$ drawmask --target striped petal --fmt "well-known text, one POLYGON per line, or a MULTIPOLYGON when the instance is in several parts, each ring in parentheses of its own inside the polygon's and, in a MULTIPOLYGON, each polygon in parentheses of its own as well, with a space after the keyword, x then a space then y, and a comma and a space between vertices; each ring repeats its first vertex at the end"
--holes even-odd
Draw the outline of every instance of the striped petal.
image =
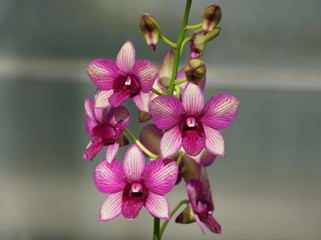
POLYGON ((182 145, 182 134, 179 125, 178 125, 165 132, 161 140, 160 148, 163 158, 171 157, 172 156, 178 152, 182 145))
POLYGON ((145 60, 138 60, 133 67, 132 74, 135 75, 140 83, 141 87, 141 91, 145 93, 148 93, 151 89, 155 81, 157 75, 158 69, 157 65, 149 61, 145 60))
POLYGON ((170 211, 168 202, 165 196, 159 195, 152 192, 149 192, 145 203, 145 206, 149 213, 153 215, 155 217, 162 219, 170 219, 170 211))
POLYGON ((225 154, 225 145, 223 137, 218 130, 211 128, 205 125, 203 125, 206 138, 205 142, 206 148, 209 152, 218 156, 224 156, 225 154))
POLYGON ((112 94, 113 94, 113 90, 108 90, 106 91, 98 89, 95 95, 95 101, 94 99, 95 108, 106 108, 111 106, 108 99, 109 99, 112 94))
POLYGON ((149 109, 150 97, 151 97, 150 93, 148 93, 140 92, 140 93, 133 97, 133 101, 137 108, 141 111, 147 113, 149 113, 149 109))
POLYGON ((100 218, 99 216, 100 222, 103 222, 111 220, 117 217, 121 214, 122 196, 122 192, 116 192, 118 193, 113 193, 109 195, 103 203, 100 210, 100 218))
POLYGON ((162 60, 161 65, 159 71, 158 78, 160 83, 165 87, 169 87, 171 81, 173 68, 174 57, 174 53, 172 49, 169 49, 165 54, 162 60))
POLYGON ((97 87, 103 90, 111 90, 113 86, 113 82, 116 77, 117 77, 119 70, 119 69, 116 64, 112 61, 108 59, 104 59, 102 58, 94 60, 88 64, 87 72, 90 78, 97 87))
POLYGON ((195 131, 187 131, 184 135, 182 139, 182 145, 186 153, 191 156, 196 156, 200 154, 201 152, 205 147, 205 138, 201 136, 195 131))
POLYGON ((195 116, 199 114, 203 109, 204 105, 204 96, 199 86, 195 84, 191 83, 188 83, 185 88, 182 94, 182 103, 186 112, 187 116, 195 116))
POLYGON ((110 164, 105 160, 104 160, 100 162, 100 163, 96 168, 94 174, 94 181, 97 188, 100 192, 105 193, 113 193, 117 192, 122 191, 125 185, 125 183, 123 179, 124 177, 124 173, 121 165, 119 161, 115 160, 110 164))
POLYGON ((239 107, 239 100, 234 96, 226 94, 220 94, 215 96, 211 97, 205 105, 203 111, 203 115, 201 119, 202 123, 212 128, 219 129, 223 129, 229 126, 234 120, 237 114, 239 107))
POLYGON ((132 198, 125 198, 127 199, 123 199, 122 202, 121 211, 123 215, 126 219, 133 219, 137 217, 140 211, 144 204, 144 202, 142 199, 132 198))
POLYGON ((140 179, 144 169, 145 164, 144 160, 144 156, 142 152, 137 145, 134 144, 127 150, 124 159, 123 165, 125 174, 128 179, 132 181, 136 181, 140 179))
POLYGON ((86 129, 87 133, 92 134, 92 132, 93 128, 99 124, 96 119, 95 116, 93 106, 93 102, 90 98, 86 99, 84 103, 85 115, 85 121, 86 129))
POLYGON ((107 146, 106 151, 106 159, 108 163, 112 163, 115 158, 116 154, 118 153, 119 147, 119 143, 117 142, 113 143, 115 144, 111 144, 107 146))
POLYGON ((133 43, 130 41, 128 41, 124 43, 117 56, 116 61, 118 67, 126 74, 130 74, 134 65, 135 61, 135 49, 133 43))

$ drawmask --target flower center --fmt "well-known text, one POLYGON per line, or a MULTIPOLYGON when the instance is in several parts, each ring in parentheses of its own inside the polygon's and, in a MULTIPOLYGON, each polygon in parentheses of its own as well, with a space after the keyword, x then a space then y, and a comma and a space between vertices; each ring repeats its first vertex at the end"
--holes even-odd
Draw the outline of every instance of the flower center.
POLYGON ((114 80, 113 85, 113 89, 114 93, 124 92, 124 91, 128 93, 132 96, 134 96, 138 94, 140 90, 140 84, 135 77, 136 76, 130 75, 125 75, 127 76, 121 75, 120 75, 114 80))
POLYGON ((135 198, 139 198, 143 197, 144 190, 142 185, 139 183, 134 183, 131 185, 130 194, 131 196, 135 198))

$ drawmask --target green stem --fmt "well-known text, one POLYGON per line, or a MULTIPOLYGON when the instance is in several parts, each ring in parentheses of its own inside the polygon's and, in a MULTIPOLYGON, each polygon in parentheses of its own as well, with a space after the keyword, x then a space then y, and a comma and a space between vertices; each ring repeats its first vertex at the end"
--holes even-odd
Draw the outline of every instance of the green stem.
POLYGON ((190 25, 188 25, 184 28, 187 30, 191 30, 196 29, 202 27, 202 23, 198 23, 200 24, 190 25))
POLYGON ((178 156, 176 160, 177 165, 179 165, 181 161, 184 154, 182 151, 179 151, 178 154, 178 156))
POLYGON ((153 240, 159 240, 161 239, 160 230, 160 219, 156 217, 154 217, 154 227, 153 240))
MULTIPOLYGON (((182 200, 182 201, 178 203, 178 204, 173 210, 170 215, 170 218, 174 217, 173 216, 181 206, 185 204, 189 204, 189 201, 187 200, 182 200)), ((161 227, 159 236, 161 237, 159 238, 160 240, 162 236, 164 231, 166 228, 170 220, 165 220, 161 227)))
POLYGON ((164 95, 164 94, 153 88, 152 87, 151 91, 156 94, 159 95, 164 95))
POLYGON ((124 130, 134 142, 141 150, 151 158, 154 159, 156 159, 161 158, 159 156, 154 154, 147 149, 134 135, 129 129, 125 128, 124 130))
POLYGON ((184 15, 180 31, 180 33, 177 40, 177 48, 175 49, 174 56, 173 70, 172 75, 172 79, 167 93, 168 95, 172 95, 174 91, 174 80, 176 79, 177 75, 178 68, 181 52, 181 46, 185 36, 186 30, 185 28, 188 22, 188 19, 191 6, 192 0, 187 0, 186 3, 184 15))
POLYGON ((187 79, 186 78, 179 80, 175 80, 174 83, 175 85, 179 85, 179 84, 187 82, 187 79))
POLYGON ((177 46, 177 45, 178 44, 174 43, 161 34, 160 35, 159 37, 166 43, 170 46, 174 48, 178 47, 177 46))

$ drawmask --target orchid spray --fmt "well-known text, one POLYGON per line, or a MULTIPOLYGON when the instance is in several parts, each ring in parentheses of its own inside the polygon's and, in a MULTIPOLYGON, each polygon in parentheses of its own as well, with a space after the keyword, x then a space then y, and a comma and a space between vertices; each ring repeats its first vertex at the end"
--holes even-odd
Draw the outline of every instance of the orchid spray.
POLYGON ((99 220, 103 222, 111 220, 122 214, 127 219, 135 219, 143 207, 154 217, 154 225, 153 240, 160 240, 168 223, 179 209, 185 205, 184 209, 176 218, 175 223, 188 224, 196 221, 204 234, 204 226, 214 233, 221 233, 221 226, 213 216, 214 206, 206 169, 215 162, 216 156, 225 156, 225 141, 219 130, 226 128, 235 120, 239 107, 239 100, 234 96, 226 94, 219 94, 205 101, 203 91, 206 84, 206 65, 200 58, 205 52, 206 44, 218 36, 221 30, 218 26, 222 15, 221 8, 215 4, 207 7, 200 18, 201 22, 195 25, 187 25, 192 0, 187 0, 181 28, 176 42, 169 41, 162 33, 160 25, 154 16, 147 13, 142 16, 139 22, 140 29, 148 45, 155 51, 160 39, 171 47, 165 54, 159 67, 148 60, 136 60, 136 52, 133 43, 129 40, 123 44, 114 61, 100 58, 89 63, 87 71, 90 78, 97 88, 94 98, 84 100, 86 129, 91 137, 82 157, 91 161, 106 145, 106 157, 97 166, 94 173, 94 181, 98 190, 108 195, 100 208, 99 220), (155 124, 147 124, 142 130, 138 139, 128 128, 130 113, 122 104, 131 98, 139 111, 139 122, 144 123, 152 119, 155 124), (171 210, 166 196, 182 179, 185 183, 186 197, 171 210), (182 52, 189 42, 190 59, 185 62, 183 69, 178 69, 182 52), (126 136, 132 140, 132 144, 128 147, 122 163, 116 159, 119 148, 128 145, 129 141, 126 136), (160 226, 160 218, 164 222, 160 226), (188 36, 187 31, 192 31, 188 36), (147 164, 144 158, 148 158, 147 164))

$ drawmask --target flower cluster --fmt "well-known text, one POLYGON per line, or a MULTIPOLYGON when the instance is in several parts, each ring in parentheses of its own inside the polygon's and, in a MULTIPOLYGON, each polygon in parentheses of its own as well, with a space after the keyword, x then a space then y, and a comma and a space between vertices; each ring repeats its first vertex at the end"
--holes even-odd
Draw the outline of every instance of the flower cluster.
POLYGON ((121 214, 129 220, 137 217, 143 206, 154 218, 170 220, 177 210, 171 212, 165 195, 184 179, 188 199, 179 204, 186 204, 185 208, 176 218, 176 222, 184 224, 197 221, 204 234, 203 223, 211 232, 221 233, 221 226, 213 217, 214 206, 206 168, 212 165, 217 156, 225 156, 225 141, 219 130, 227 128, 234 120, 239 108, 239 100, 234 96, 227 94, 218 94, 205 101, 203 91, 206 84, 206 64, 198 58, 204 54, 205 45, 219 34, 221 28, 217 27, 222 14, 219 5, 211 5, 205 9, 201 23, 196 25, 186 25, 180 30, 184 35, 187 30, 196 29, 183 40, 173 43, 161 34, 160 25, 152 14, 144 14, 140 21, 140 28, 148 44, 155 50, 160 38, 172 47, 165 54, 159 67, 148 60, 135 60, 136 51, 131 41, 125 42, 118 53, 115 61, 100 58, 89 63, 87 71, 91 80, 97 87, 94 98, 84 100, 86 129, 91 137, 82 157, 91 161, 106 145, 106 156, 95 169, 94 180, 98 190, 108 195, 100 210, 100 221, 110 221, 121 214), (139 111, 139 122, 144 123, 150 120, 154 121, 142 128, 139 139, 134 136, 128 128, 131 113, 122 104, 131 98, 139 111), (189 40, 190 44, 190 58, 182 69, 178 70, 179 59, 184 46, 189 40), (125 137, 124 132, 134 142, 126 151, 123 163, 115 159, 120 147, 128 145, 130 141, 125 137), (145 165, 145 157, 149 159, 145 165))

